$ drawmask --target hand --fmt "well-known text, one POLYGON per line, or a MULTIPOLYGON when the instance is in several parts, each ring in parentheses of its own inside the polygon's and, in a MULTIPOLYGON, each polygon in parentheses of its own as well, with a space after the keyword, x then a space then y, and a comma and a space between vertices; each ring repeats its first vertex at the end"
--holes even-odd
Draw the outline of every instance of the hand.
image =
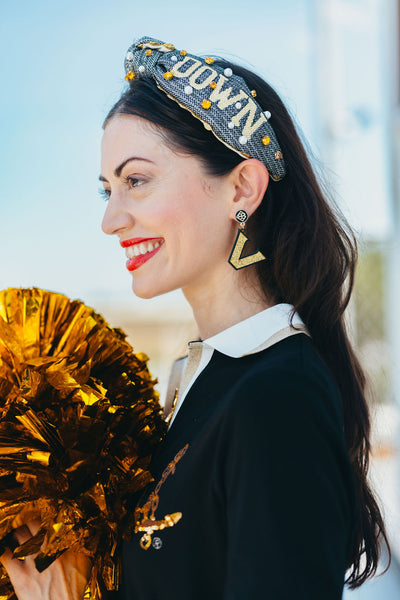
MULTIPOLYGON (((12 557, 12 552, 8 547, 0 559, 3 565, 7 571, 16 594, 19 600, 82 600, 91 569, 90 558, 83 554, 66 551, 41 573, 36 568, 34 560, 35 555, 27 556, 23 562, 12 557)), ((15 530, 14 534, 19 544, 24 543, 39 531, 41 525, 40 521, 35 520, 15 530)))

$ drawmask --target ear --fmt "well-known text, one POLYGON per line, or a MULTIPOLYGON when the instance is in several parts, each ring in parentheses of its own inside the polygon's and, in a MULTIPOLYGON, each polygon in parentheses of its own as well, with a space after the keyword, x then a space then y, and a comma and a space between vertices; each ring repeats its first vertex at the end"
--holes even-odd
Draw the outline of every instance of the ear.
POLYGON ((269 174, 265 165, 260 161, 256 159, 247 159, 238 164, 231 172, 232 182, 234 186, 235 192, 232 202, 232 219, 234 219, 236 212, 240 209, 244 209, 250 217, 254 213, 262 201, 269 183, 269 174))

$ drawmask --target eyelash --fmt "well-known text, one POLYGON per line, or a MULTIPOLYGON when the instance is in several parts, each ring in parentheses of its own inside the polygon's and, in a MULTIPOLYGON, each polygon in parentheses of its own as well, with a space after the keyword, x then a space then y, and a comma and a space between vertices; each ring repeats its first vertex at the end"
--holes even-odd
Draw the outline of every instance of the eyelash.
POLYGON ((101 197, 106 201, 108 201, 109 198, 111 193, 110 190, 107 190, 103 188, 99 188, 98 192, 101 197))
MULTIPOLYGON (((136 185, 141 185, 144 181, 133 177, 126 177, 121 181, 129 187, 129 189, 133 189, 138 186, 136 185)), ((103 188, 99 188, 99 193, 102 198, 106 201, 109 199, 111 194, 111 190, 105 189, 103 188)))
POLYGON ((124 184, 128 185, 129 188, 132 189, 135 187, 137 187, 138 183, 139 185, 144 182, 140 179, 134 177, 128 176, 129 177, 124 177, 122 180, 124 184))

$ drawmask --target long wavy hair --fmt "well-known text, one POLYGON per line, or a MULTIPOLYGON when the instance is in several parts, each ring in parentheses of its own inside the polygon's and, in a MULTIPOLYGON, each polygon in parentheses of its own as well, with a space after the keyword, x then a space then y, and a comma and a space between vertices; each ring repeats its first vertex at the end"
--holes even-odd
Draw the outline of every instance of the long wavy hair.
MULTIPOLYGON (((249 221, 248 227, 255 245, 270 259, 256 264, 257 273, 267 299, 293 304, 310 332, 314 345, 335 379, 341 393, 343 407, 345 439, 355 478, 358 503, 358 516, 349 557, 347 583, 350 588, 355 588, 376 573, 382 540, 386 544, 390 560, 390 550, 382 516, 367 479, 370 449, 370 421, 365 392, 366 383, 365 376, 347 335, 344 314, 352 293, 357 256, 357 244, 353 233, 338 209, 327 198, 318 182, 292 119, 280 98, 270 85, 251 71, 220 58, 216 63, 224 67, 231 67, 236 74, 242 76, 250 88, 257 90, 257 102, 271 113, 271 123, 281 146, 287 168, 287 175, 279 182, 270 181, 262 203, 249 221)), ((215 176, 227 174, 244 159, 223 144, 198 120, 159 90, 152 79, 140 78, 131 81, 128 88, 107 115, 104 125, 116 114, 136 115, 153 123, 170 148, 200 158, 207 173, 215 176)))

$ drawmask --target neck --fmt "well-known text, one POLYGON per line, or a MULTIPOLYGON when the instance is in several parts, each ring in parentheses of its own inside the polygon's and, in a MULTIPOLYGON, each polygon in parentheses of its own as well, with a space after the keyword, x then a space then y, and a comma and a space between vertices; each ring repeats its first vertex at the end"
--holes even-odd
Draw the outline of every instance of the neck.
POLYGON ((224 278, 220 279, 214 284, 208 280, 207 285, 200 286, 196 289, 183 289, 184 294, 192 309, 199 331, 201 339, 206 339, 274 305, 274 301, 267 301, 257 278, 254 273, 246 273, 232 269, 232 273, 226 273, 224 278))

